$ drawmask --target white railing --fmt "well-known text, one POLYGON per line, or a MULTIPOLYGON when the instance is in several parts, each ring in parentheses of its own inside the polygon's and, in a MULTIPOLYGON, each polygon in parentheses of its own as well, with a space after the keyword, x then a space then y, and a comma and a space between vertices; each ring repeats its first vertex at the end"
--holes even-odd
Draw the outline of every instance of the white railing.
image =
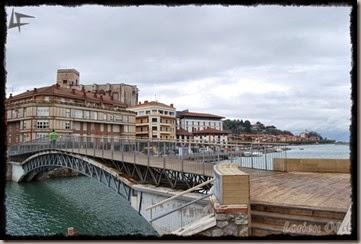
MULTIPOLYGON (((187 207, 192 205, 192 211, 196 211, 194 204, 197 204, 201 201, 213 195, 211 194, 205 194, 193 200, 187 202, 177 207, 166 212, 162 211, 163 209, 158 211, 156 210, 162 207, 167 203, 169 203, 172 201, 180 201, 181 197, 196 190, 201 188, 214 182, 214 179, 211 179, 196 186, 184 191, 150 206, 145 209, 145 211, 150 213, 150 217, 149 222, 156 228, 161 228, 164 233, 170 233, 175 230, 183 227, 197 220, 202 217, 206 216, 209 213, 206 211, 199 211, 191 216, 187 216, 185 212, 187 207), (167 224, 157 224, 157 221, 161 220, 166 218, 167 224), (163 226, 162 228, 159 226, 163 226)), ((203 206, 201 210, 204 210, 203 206)))

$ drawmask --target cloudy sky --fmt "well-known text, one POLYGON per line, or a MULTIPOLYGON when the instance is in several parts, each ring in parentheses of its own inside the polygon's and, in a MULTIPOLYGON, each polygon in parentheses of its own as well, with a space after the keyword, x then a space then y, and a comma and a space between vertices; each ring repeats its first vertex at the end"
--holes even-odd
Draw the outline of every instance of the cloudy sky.
MULTIPOLYGON (((17 29, 9 29, 6 44, 7 92, 16 94, 32 88, 54 84, 57 68, 76 68, 80 73, 80 82, 85 84, 113 82, 135 84, 140 89, 140 100, 156 100, 169 104, 173 102, 178 110, 189 109, 193 111, 213 113, 233 119, 248 119, 252 122, 258 121, 297 133, 305 129, 319 131, 323 136, 348 141, 351 112, 351 85, 349 72, 351 68, 351 46, 349 30, 351 7, 298 7, 264 6, 253 7, 193 6, 171 7, 158 6, 128 7, 109 7, 85 5, 80 7, 47 6, 15 8, 17 12, 35 16, 35 19, 26 19, 30 24, 22 27, 20 34, 17 29)), ((9 22, 12 8, 7 8, 9 22)))

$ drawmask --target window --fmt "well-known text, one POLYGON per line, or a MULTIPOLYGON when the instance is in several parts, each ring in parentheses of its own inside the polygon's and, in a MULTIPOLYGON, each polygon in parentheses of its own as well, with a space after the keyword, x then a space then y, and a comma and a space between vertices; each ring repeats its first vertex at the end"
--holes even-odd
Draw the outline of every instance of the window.
POLYGON ((148 109, 146 112, 147 115, 151 113, 150 112, 148 109))
POLYGON ((70 109, 65 109, 65 117, 68 117, 69 119, 70 115, 70 109))
POLYGON ((114 121, 122 121, 122 116, 118 115, 114 115, 114 121))
POLYGON ((152 126, 152 130, 155 131, 157 131, 157 126, 152 126))
POLYGON ((157 118, 152 118, 152 122, 158 122, 157 118))
POLYGON ((37 107, 37 116, 49 116, 49 107, 37 107))
POLYGON ((17 118, 18 116, 18 110, 12 110, 12 118, 17 118))
POLYGON ((38 120, 37 123, 37 127, 35 128, 41 129, 45 129, 49 128, 49 121, 45 120, 38 120))
POLYGON ((157 110, 152 110, 152 113, 155 114, 157 113, 157 110))
POLYGON ((114 118, 112 114, 108 114, 108 120, 113 121, 113 117, 114 118))
POLYGON ((23 121, 22 125, 22 129, 26 129, 26 121, 23 121))
POLYGON ((90 112, 88 111, 83 111, 84 119, 90 119, 90 112))
POLYGON ((140 115, 140 116, 144 115, 144 111, 140 111, 136 113, 138 114, 136 115, 140 115))
POLYGON ((169 112, 169 115, 173 116, 174 114, 174 112, 169 112))
POLYGON ((99 112, 98 115, 99 120, 103 120, 104 116, 104 114, 99 112))
POLYGON ((63 80, 63 84, 67 84, 67 80, 63 80))
POLYGON ((163 110, 159 110, 159 113, 162 114, 163 114, 163 110))
POLYGON ((168 115, 168 111, 164 111, 164 114, 167 115, 168 115))
POLYGON ((82 110, 72 110, 72 117, 77 118, 83 118, 83 117, 82 114, 83 116, 82 110))
POLYGON ((65 129, 70 129, 71 128, 70 125, 70 121, 66 121, 65 124, 65 129))
POLYGON ((97 120, 97 112, 91 112, 91 114, 90 115, 92 120, 97 120))

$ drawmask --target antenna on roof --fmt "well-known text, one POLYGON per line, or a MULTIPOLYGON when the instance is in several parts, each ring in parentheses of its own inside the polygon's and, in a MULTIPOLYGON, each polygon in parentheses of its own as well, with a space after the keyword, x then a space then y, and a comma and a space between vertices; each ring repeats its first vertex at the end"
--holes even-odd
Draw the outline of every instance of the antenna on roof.
POLYGON ((157 102, 156 92, 154 96, 155 96, 155 101, 157 102))

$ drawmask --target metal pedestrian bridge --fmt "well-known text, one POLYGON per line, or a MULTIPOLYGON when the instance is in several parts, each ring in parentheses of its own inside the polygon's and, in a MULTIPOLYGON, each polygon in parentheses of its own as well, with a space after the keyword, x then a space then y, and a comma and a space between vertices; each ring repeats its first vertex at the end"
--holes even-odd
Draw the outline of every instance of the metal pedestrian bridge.
MULTIPOLYGON (((151 223, 176 211, 182 213, 183 208, 200 201, 209 196, 213 177, 213 165, 222 162, 230 162, 237 163, 242 167, 272 170, 272 157, 285 157, 285 145, 275 144, 255 144, 247 143, 234 145, 230 144, 222 144, 191 141, 191 142, 178 141, 96 137, 74 136, 61 136, 55 143, 51 143, 48 138, 42 138, 10 146, 8 150, 8 159, 12 167, 13 180, 20 181, 30 181, 43 173, 58 168, 66 168, 97 180, 131 202, 131 198, 137 193, 133 186, 141 184, 148 184, 167 188, 180 189, 185 192, 202 193, 201 197, 170 211, 156 210, 161 213, 157 216, 152 215, 152 209, 162 204, 156 204, 148 208, 149 213, 142 212, 142 216, 150 214, 146 219, 151 223)), ((142 196, 136 208, 141 213, 142 205, 142 196)))
MULTIPOLYGON (((60 167, 67 168, 88 176, 115 187, 118 191, 120 187, 116 178, 117 177, 128 186, 132 183, 143 184, 149 184, 187 190, 212 178, 214 164, 226 161, 239 163, 241 167, 258 168, 272 170, 272 157, 283 157, 286 152, 280 149, 286 145, 272 144, 244 144, 240 145, 230 144, 173 141, 98 137, 72 136, 61 136, 54 145, 48 138, 42 138, 8 147, 8 160, 22 167, 24 172, 20 180, 30 180, 40 173, 60 167)), ((202 191, 207 191, 210 186, 206 186, 202 191)))

